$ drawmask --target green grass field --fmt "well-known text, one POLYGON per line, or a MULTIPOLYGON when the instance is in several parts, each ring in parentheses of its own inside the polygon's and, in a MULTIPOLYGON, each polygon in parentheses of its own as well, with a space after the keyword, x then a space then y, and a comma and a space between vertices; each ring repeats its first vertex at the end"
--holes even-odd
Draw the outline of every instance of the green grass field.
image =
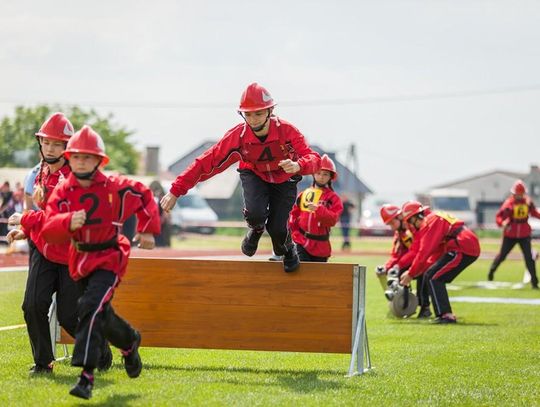
MULTIPOLYGON (((143 348, 141 353, 145 367, 139 379, 129 379, 125 373, 118 352, 110 372, 97 374, 93 398, 87 402, 67 395, 79 372, 66 362, 57 362, 53 376, 40 378, 29 378, 27 372, 32 363, 29 343, 24 328, 0 331, 0 405, 190 405, 242 406, 355 405, 454 405, 485 406, 516 405, 531 406, 540 404, 540 305, 530 305, 453 302, 453 308, 460 322, 456 325, 440 326, 414 319, 398 320, 388 315, 386 301, 373 271, 374 266, 384 261, 384 256, 355 257, 340 254, 332 260, 368 265, 367 308, 367 322, 373 370, 361 377, 345 378, 350 359, 348 355, 143 348)), ((539 299, 540 293, 529 288, 488 290, 474 284, 485 279, 490 260, 479 260, 456 279, 451 296, 539 299)), ((0 272, 0 327, 24 324, 21 308, 26 272, 0 272)), ((518 283, 523 278, 524 266, 522 261, 507 260, 496 274, 496 280, 518 283)), ((203 239, 220 248, 238 248, 238 239, 189 238, 175 243, 175 247, 201 247, 203 239)), ((363 242, 359 239, 353 243, 356 249, 386 251, 390 241, 363 242)), ((487 250, 498 245, 486 241, 487 250)))

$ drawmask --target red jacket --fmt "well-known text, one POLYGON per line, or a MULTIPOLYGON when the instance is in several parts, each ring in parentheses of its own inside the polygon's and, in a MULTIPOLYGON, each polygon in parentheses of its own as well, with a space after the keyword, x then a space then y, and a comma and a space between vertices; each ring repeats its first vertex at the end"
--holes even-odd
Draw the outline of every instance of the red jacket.
POLYGON ((413 242, 413 234, 408 230, 399 229, 395 231, 391 253, 391 255, 385 265, 386 270, 389 270, 393 265, 398 265, 401 270, 405 268, 410 265, 410 261, 400 261, 406 253, 408 253, 411 246, 413 242))
POLYGON ((414 278, 424 273, 433 262, 444 254, 451 251, 460 252, 466 255, 478 257, 480 253, 480 247, 478 238, 472 231, 464 226, 464 222, 444 212, 433 212, 426 216, 420 230, 414 236, 416 244, 411 247, 411 252, 414 253, 414 259, 409 269, 409 275, 414 278))
POLYGON ((282 183, 290 179, 295 174, 288 174, 278 166, 279 160, 290 159, 297 162, 301 168, 299 173, 303 175, 312 174, 318 170, 320 159, 319 155, 309 148, 302 134, 291 124, 276 117, 271 117, 268 136, 264 142, 257 138, 249 126, 245 123, 239 124, 226 133, 223 138, 197 158, 189 167, 176 178, 171 187, 170 192, 177 197, 183 195, 198 183, 208 179, 222 172, 234 163, 240 161, 239 169, 247 169, 251 170, 262 179, 269 183, 282 183))
POLYGON ((21 218, 21 229, 25 234, 35 245, 37 249, 44 257, 53 262, 63 264, 67 264, 67 256, 69 243, 59 244, 48 244, 41 233, 44 217, 44 210, 47 202, 53 190, 57 184, 65 180, 71 172, 67 163, 54 173, 50 173, 50 169, 48 165, 43 165, 40 170, 36 178, 35 185, 39 185, 43 188, 44 196, 44 200, 38 204, 41 210, 29 210, 24 212, 21 218))
POLYGON ((289 216, 289 227, 291 231, 293 241, 303 247, 311 256, 323 257, 327 258, 331 256, 331 245, 329 240, 330 228, 336 224, 343 210, 343 205, 339 196, 331 189, 326 187, 322 188, 311 187, 305 190, 299 194, 289 216), (307 207, 308 203, 318 204, 316 211, 310 211, 307 207), (310 238, 310 234, 319 238, 310 238))
POLYGON ((158 208, 151 191, 144 185, 121 176, 106 176, 98 170, 91 185, 87 188, 82 187, 72 173, 64 183, 55 189, 47 204, 46 215, 43 234, 47 241, 57 243, 71 240, 83 243, 99 243, 106 242, 117 237, 118 246, 94 252, 79 252, 72 243, 69 249, 69 270, 71 276, 75 281, 85 277, 97 269, 103 269, 115 272, 120 279, 125 273, 130 249, 130 243, 127 238, 119 233, 122 223, 134 213, 138 217, 137 232, 158 234, 160 230, 160 221, 158 208), (85 209, 87 218, 84 226, 74 232, 69 231, 72 213, 81 209, 85 209))
POLYGON ((498 226, 503 226, 504 223, 504 236, 511 238, 525 238, 531 236, 531 228, 528 222, 529 215, 540 219, 540 214, 534 204, 530 197, 525 195, 522 199, 516 200, 512 194, 510 197, 506 199, 496 214, 496 222, 498 226))

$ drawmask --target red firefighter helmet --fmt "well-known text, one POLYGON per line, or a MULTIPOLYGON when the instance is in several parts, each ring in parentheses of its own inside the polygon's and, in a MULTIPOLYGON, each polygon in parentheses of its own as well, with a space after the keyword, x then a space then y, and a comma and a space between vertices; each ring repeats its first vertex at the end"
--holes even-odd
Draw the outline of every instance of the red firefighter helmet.
POLYGON ((77 132, 68 142, 64 155, 69 160, 70 155, 74 153, 93 154, 101 157, 102 159, 100 166, 104 166, 109 162, 109 158, 105 153, 105 145, 100 135, 89 126, 85 125, 82 129, 77 132))
POLYGON ((513 185, 510 190, 511 193, 513 194, 522 195, 527 193, 527 189, 523 181, 521 180, 517 180, 513 185))
POLYGON ((401 214, 401 208, 395 205, 390 204, 386 204, 381 207, 380 211, 380 215, 384 223, 387 224, 401 214))
POLYGON ((257 83, 251 83, 242 94, 239 106, 238 111, 243 112, 252 112, 270 108, 276 105, 272 97, 268 91, 263 87, 257 83))
POLYGON ((336 180, 338 175, 337 172, 335 164, 331 158, 326 154, 324 154, 321 158, 320 166, 319 170, 324 170, 328 171, 332 173, 331 180, 336 180))
POLYGON ((401 210, 403 218, 404 221, 408 221, 411 217, 420 213, 429 208, 428 206, 423 206, 420 202, 416 201, 408 201, 403 204, 403 205, 401 210))
POLYGON ((58 112, 50 116, 42 125, 37 133, 35 133, 35 136, 40 137, 53 139, 62 141, 66 142, 73 136, 74 132, 73 126, 66 116, 62 113, 58 112))

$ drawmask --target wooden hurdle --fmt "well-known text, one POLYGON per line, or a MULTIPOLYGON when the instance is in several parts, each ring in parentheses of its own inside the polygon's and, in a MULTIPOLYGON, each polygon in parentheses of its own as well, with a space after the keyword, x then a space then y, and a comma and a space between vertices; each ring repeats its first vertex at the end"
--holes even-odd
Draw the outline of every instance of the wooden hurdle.
MULTIPOLYGON (((348 376, 361 374, 371 368, 365 316, 365 286, 366 268, 355 264, 335 263, 302 263, 299 269, 292 273, 284 273, 281 262, 258 261, 153 258, 131 258, 126 275, 114 295, 113 304, 115 310, 142 333, 142 346, 159 347, 339 353, 351 353, 348 376)), ((68 341, 64 333, 59 342, 64 343, 68 341)))

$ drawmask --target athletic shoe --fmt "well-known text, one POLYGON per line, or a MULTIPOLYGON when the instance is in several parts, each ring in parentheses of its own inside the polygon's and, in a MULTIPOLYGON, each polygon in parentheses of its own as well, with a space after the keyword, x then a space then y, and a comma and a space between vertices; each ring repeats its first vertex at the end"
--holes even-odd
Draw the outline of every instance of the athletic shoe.
POLYGON ((491 270, 490 270, 488 274, 487 279, 489 281, 493 281, 494 279, 494 275, 495 271, 491 270))
POLYGON ((432 314, 429 308, 430 307, 422 307, 417 315, 417 318, 420 319, 426 319, 432 316, 432 314))
POLYGON ((113 357, 110 347, 106 341, 105 346, 102 350, 101 356, 97 364, 97 369, 100 371, 105 371, 109 370, 112 365, 113 357))
POLYGON ((36 364, 31 367, 28 373, 32 376, 42 375, 51 374, 53 373, 53 365, 51 362, 51 364, 44 366, 36 364))
POLYGON ((438 324, 450 324, 457 323, 457 319, 456 318, 453 314, 449 313, 446 313, 441 316, 436 318, 433 322, 433 323, 438 324))
POLYGON ((81 398, 86 399, 90 399, 92 396, 93 383, 94 381, 93 375, 90 375, 84 372, 82 372, 78 382, 70 391, 69 394, 81 398))
POLYGON ((287 272, 292 272, 296 270, 299 266, 300 264, 300 260, 297 252, 296 245, 292 245, 290 249, 286 251, 283 257, 284 271, 287 272))
POLYGON ((125 370, 130 378, 135 378, 139 376, 141 372, 142 368, 142 362, 138 351, 141 341, 141 336, 139 332, 135 330, 135 340, 130 349, 126 350, 121 350, 123 357, 125 370))
POLYGON ((264 231, 258 232, 250 228, 247 233, 242 242, 241 247, 242 253, 247 256, 252 257, 256 253, 258 246, 259 241, 264 231))

